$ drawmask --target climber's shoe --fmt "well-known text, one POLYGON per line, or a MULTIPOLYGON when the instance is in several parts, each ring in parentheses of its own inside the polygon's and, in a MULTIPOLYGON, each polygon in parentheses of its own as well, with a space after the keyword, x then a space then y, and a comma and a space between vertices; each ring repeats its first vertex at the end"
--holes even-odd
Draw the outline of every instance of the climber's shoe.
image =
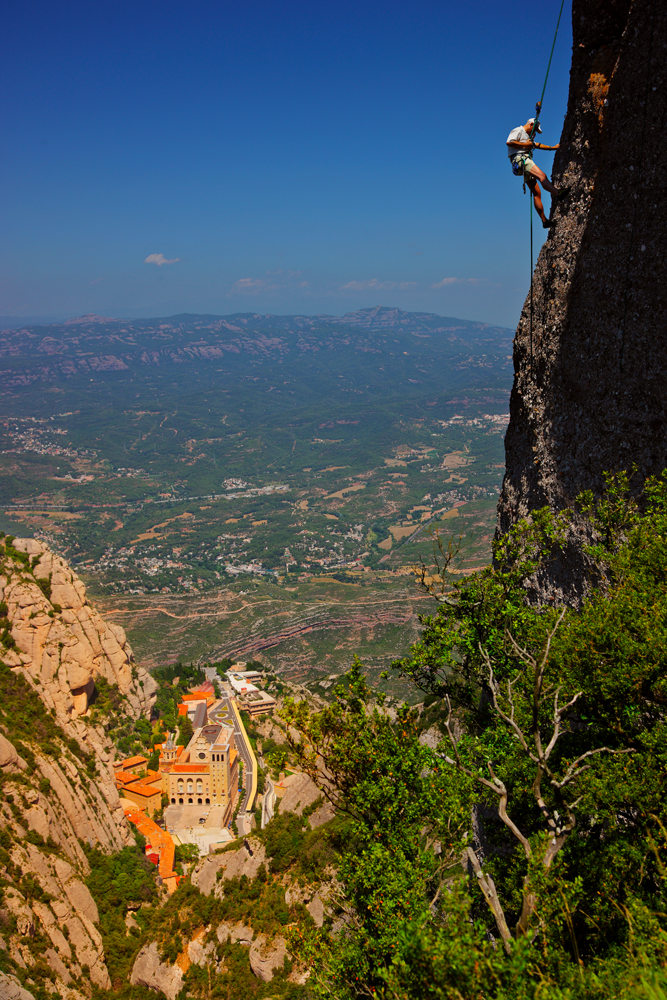
POLYGON ((554 221, 549 219, 545 219, 542 224, 543 224, 543 228, 548 229, 554 226, 554 221))
POLYGON ((555 196, 559 200, 565 197, 570 191, 570 186, 564 186, 557 189, 555 196))

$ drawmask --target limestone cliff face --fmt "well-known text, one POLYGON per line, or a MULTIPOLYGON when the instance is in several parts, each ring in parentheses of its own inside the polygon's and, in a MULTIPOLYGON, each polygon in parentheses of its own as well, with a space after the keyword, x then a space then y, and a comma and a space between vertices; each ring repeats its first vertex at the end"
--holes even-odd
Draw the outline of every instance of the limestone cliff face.
POLYGON ((43 980, 45 968, 51 972, 50 982, 65 1000, 83 1000, 89 982, 107 990, 111 985, 98 925, 98 909, 84 882, 90 870, 83 845, 115 852, 134 841, 118 798, 112 764, 116 751, 101 726, 97 726, 85 715, 96 678, 102 677, 119 688, 127 714, 134 719, 149 710, 155 685, 145 671, 136 668, 122 628, 107 624, 87 602, 83 585, 66 563, 38 541, 15 539, 12 544, 0 543, 0 643, 0 947, 13 969, 29 982, 43 980))
MULTIPOLYGON (((530 296, 526 301, 516 335, 514 349, 515 376, 506 441, 506 472, 498 510, 498 528, 501 533, 532 510, 548 504, 554 511, 570 507, 581 489, 602 490, 602 473, 639 466, 635 484, 667 467, 667 174, 664 167, 667 138, 667 6, 652 0, 573 0, 573 54, 568 110, 554 165, 554 183, 570 186, 570 194, 552 212, 556 222, 539 256, 533 283, 534 309, 531 359, 530 296)), ((575 600, 581 595, 583 529, 575 517, 569 544, 561 560, 539 584, 536 597, 575 600)), ((550 124, 547 113, 542 117, 546 134, 550 124)))
POLYGON ((54 985, 64 1000, 77 1000, 80 995, 71 984, 88 978, 100 988, 111 987, 101 936, 97 928, 98 910, 84 880, 89 870, 80 839, 107 849, 118 849, 133 841, 119 808, 115 786, 102 755, 96 755, 97 772, 93 781, 82 770, 76 755, 59 746, 59 759, 48 762, 35 747, 35 763, 28 764, 6 738, 0 735, 0 773, 3 797, 0 813, 0 883, 2 890, 0 909, 0 947, 16 971, 25 970, 28 975, 45 962, 53 973, 54 985))
POLYGON ((15 539, 12 547, 30 557, 29 567, 9 559, 0 577, 0 599, 8 605, 8 617, 16 650, 4 653, 3 660, 13 666, 23 665, 46 704, 63 720, 75 719, 85 713, 94 690, 95 677, 102 677, 118 687, 136 717, 147 712, 157 686, 147 672, 133 663, 133 655, 122 627, 107 622, 87 603, 85 586, 63 559, 50 551, 46 545, 34 539, 15 539), (40 590, 39 581, 48 582, 48 586, 40 590))

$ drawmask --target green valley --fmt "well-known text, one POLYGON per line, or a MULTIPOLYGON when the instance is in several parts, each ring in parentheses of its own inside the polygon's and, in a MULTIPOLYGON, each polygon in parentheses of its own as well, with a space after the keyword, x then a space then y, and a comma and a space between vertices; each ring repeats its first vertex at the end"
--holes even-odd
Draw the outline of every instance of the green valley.
POLYGON ((379 671, 417 636, 419 615, 433 605, 431 597, 415 588, 413 566, 431 562, 435 533, 460 544, 459 571, 487 563, 503 466, 502 444, 511 371, 510 331, 461 320, 375 308, 343 317, 191 316, 152 321, 113 321, 90 317, 58 326, 4 332, 0 338, 0 382, 9 401, 1 421, 2 509, 6 529, 36 534, 70 559, 107 615, 125 627, 140 659, 149 665, 176 659, 261 653, 277 668, 314 681, 346 665, 357 651, 379 671))

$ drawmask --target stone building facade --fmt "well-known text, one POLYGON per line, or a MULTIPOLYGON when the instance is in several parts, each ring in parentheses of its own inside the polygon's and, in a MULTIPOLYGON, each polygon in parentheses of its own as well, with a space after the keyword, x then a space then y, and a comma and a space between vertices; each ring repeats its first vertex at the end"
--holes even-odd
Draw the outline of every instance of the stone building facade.
POLYGON ((236 748, 233 728, 218 724, 207 724, 197 731, 177 761, 170 762, 170 769, 166 775, 167 791, 170 804, 189 805, 220 805, 224 807, 224 824, 230 819, 238 794, 239 755, 236 748))

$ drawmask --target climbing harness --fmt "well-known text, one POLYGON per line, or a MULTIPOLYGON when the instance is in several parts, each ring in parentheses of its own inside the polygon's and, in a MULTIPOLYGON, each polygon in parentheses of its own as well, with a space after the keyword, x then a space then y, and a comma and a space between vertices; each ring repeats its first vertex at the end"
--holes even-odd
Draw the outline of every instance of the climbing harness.
MULTIPOLYGON (((530 377, 533 378, 533 320, 534 316, 533 293, 533 272, 534 268, 533 259, 533 212, 534 194, 530 189, 529 207, 530 215, 530 377)), ((561 4, 542 90, 540 98, 535 107, 536 114, 529 135, 531 141, 540 124, 539 118, 541 111, 558 33, 565 0, 561 0, 561 4)), ((525 195, 526 185, 525 162, 523 168, 523 190, 525 195)))
MULTIPOLYGON (((619 373, 623 374, 623 368, 626 324, 628 303, 629 284, 631 263, 633 259, 634 239, 638 210, 639 195, 635 192, 634 199, 634 206, 625 279, 623 314, 620 336, 621 342, 619 360, 619 373)), ((642 129, 637 174, 639 184, 641 184, 641 178, 648 104, 650 90, 652 45, 654 33, 654 26, 655 8, 652 3, 651 29, 649 39, 647 62, 647 76, 642 129)))

